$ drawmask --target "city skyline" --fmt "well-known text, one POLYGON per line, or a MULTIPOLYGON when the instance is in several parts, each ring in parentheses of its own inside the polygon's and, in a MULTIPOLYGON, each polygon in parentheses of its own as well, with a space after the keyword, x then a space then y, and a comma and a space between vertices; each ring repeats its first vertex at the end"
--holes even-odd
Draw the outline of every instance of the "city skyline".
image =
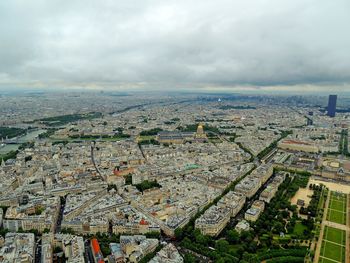
POLYGON ((23 92, 0 96, 0 259, 13 263, 19 260, 29 263, 54 263, 58 260, 81 263, 201 263, 259 263, 265 259, 272 261, 321 263, 326 262, 347 263, 350 259, 350 149, 349 144, 350 100, 340 95, 335 106, 334 96, 299 96, 192 93, 175 93, 69 92, 23 92))
POLYGON ((330 263, 350 263, 350 67, 349 0, 322 1, 316 0, 130 0, 126 1, 104 0, 0 0, 0 263, 9 263, 330 263))

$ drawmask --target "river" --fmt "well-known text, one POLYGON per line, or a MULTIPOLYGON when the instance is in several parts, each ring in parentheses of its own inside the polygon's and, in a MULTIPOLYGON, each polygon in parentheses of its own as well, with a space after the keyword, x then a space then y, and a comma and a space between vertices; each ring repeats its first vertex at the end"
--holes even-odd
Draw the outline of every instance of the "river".
MULTIPOLYGON (((30 132, 27 134, 19 138, 22 142, 27 142, 32 141, 39 136, 39 134, 46 132, 46 130, 42 129, 38 129, 40 130, 37 130, 30 132)), ((7 144, 7 145, 0 147, 0 155, 3 154, 5 154, 11 151, 15 151, 18 150, 18 149, 21 144, 7 144)))

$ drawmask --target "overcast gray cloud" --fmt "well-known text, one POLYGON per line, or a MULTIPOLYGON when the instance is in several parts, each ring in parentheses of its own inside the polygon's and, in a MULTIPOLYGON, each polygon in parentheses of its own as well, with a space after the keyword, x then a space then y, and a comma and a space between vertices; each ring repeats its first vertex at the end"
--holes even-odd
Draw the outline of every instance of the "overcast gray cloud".
POLYGON ((342 89, 350 89, 350 36, 349 32, 350 18, 350 0, 214 0, 185 0, 167 1, 163 0, 93 1, 2 0, 0 4, 0 87, 52 87, 161 88, 203 88, 208 89, 238 87, 258 88, 263 87, 315 87, 319 86, 342 89))

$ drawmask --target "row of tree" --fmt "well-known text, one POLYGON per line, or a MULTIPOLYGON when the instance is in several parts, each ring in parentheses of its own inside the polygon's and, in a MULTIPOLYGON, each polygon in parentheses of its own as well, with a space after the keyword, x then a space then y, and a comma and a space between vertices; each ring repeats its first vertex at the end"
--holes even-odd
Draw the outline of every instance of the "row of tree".
POLYGON ((17 128, 9 127, 0 127, 0 140, 2 139, 11 138, 16 137, 22 135, 26 133, 26 129, 17 128))
POLYGON ((162 186, 156 181, 150 181, 146 180, 142 182, 143 183, 135 184, 135 185, 138 190, 142 192, 148 189, 154 188, 157 187, 155 188, 159 188, 162 186))
POLYGON ((301 207, 299 211, 300 214, 308 215, 314 217, 317 215, 319 201, 323 192, 323 185, 317 186, 318 185, 313 185, 311 189, 313 189, 313 193, 309 204, 307 207, 301 207))
POLYGON ((80 114, 72 114, 57 116, 52 117, 44 118, 37 120, 43 123, 48 126, 58 126, 68 124, 68 123, 77 121, 82 120, 88 120, 102 117, 102 113, 98 112, 90 112, 92 113, 80 114))

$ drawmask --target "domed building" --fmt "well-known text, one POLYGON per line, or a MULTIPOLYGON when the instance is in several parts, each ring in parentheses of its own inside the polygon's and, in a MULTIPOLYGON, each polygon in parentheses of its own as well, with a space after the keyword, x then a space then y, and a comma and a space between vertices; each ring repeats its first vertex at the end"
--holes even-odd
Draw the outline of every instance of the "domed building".
POLYGON ((204 128, 203 124, 199 123, 196 132, 190 131, 182 131, 182 132, 177 130, 175 131, 162 131, 158 132, 156 139, 159 143, 176 144, 182 144, 188 142, 206 142, 208 141, 205 131, 204 133, 204 128))
POLYGON ((197 126, 197 130, 194 136, 194 138, 196 141, 200 141, 202 142, 207 141, 207 137, 205 131, 204 133, 204 128, 202 123, 199 123, 198 128, 197 126))

